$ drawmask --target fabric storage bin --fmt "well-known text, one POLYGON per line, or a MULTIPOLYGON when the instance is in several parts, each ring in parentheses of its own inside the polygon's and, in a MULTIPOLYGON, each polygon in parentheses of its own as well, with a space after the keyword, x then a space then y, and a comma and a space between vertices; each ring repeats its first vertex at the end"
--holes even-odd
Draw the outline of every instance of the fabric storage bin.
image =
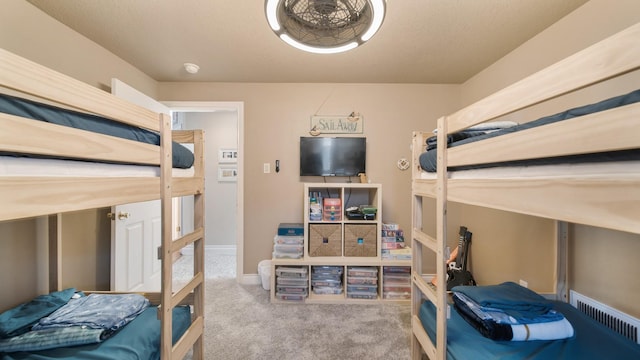
POLYGON ((339 224, 309 224, 309 256, 342 256, 342 226, 339 224))
POLYGON ((377 228, 376 224, 345 224, 344 245, 344 252, 345 256, 364 257, 377 257, 377 228))

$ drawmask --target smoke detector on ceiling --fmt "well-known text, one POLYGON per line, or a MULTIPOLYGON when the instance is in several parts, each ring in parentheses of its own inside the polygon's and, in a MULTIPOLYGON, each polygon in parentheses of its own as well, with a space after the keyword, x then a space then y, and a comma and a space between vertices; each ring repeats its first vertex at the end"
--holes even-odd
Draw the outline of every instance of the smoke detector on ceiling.
POLYGON ((183 65, 186 71, 191 74, 197 74, 200 68, 199 66, 193 63, 184 63, 183 65))

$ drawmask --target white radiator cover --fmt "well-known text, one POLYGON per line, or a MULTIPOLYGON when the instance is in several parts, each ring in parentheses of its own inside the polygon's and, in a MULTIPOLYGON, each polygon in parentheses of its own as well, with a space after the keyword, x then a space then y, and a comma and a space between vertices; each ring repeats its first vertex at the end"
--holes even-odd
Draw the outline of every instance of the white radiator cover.
POLYGON ((636 318, 597 301, 570 289, 570 304, 588 316, 599 322, 636 343, 640 345, 640 340, 638 336, 638 330, 640 327, 640 320, 636 318))

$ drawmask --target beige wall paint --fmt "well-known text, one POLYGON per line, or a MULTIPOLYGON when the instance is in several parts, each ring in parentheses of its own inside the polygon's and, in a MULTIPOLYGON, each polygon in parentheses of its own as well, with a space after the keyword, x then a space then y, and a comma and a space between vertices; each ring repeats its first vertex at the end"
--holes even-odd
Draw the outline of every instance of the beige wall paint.
POLYGON ((81 290, 110 290, 111 238, 111 221, 106 214, 111 211, 109 207, 95 210, 74 212, 62 214, 62 252, 63 256, 62 267, 62 278, 61 289, 72 287, 81 290))
POLYGON ((488 95, 585 48, 603 39, 640 21, 640 2, 636 0, 617 0, 613 2, 606 0, 591 0, 519 47, 463 84, 461 91, 461 103, 467 105, 488 95))
POLYGON ((112 77, 116 77, 139 90, 152 97, 156 97, 156 81, 102 47, 54 19, 24 0, 4 0, 0 13, 0 47, 38 63, 75 78, 86 83, 109 92, 112 77))
POLYGON ((574 225, 571 230, 569 245, 569 281, 570 287, 584 294, 640 319, 640 283, 639 274, 640 266, 637 258, 640 253, 640 235, 581 225, 574 225))
POLYGON ((39 295, 37 285, 36 270, 34 264, 37 257, 36 248, 36 228, 34 219, 23 220, 0 222, 0 283, 4 289, 0 293, 0 310, 9 308, 39 295))
POLYGON ((203 83, 160 83, 158 92, 160 101, 244 101, 245 125, 244 173, 245 177, 244 262, 244 274, 256 274, 258 261, 271 257, 273 240, 278 224, 282 222, 302 222, 303 200, 303 181, 322 181, 322 179, 299 178, 299 136, 308 136, 310 115, 346 115, 352 112, 360 112, 364 117, 364 134, 367 138, 367 171, 370 181, 383 184, 383 221, 399 223, 403 229, 409 229, 411 216, 410 199, 410 172, 397 169, 396 163, 399 158, 410 158, 411 131, 418 129, 429 130, 435 128, 435 119, 458 108, 458 85, 351 84, 225 84, 203 83), (282 171, 263 174, 263 163, 270 163, 273 169, 275 160, 280 160, 282 171))

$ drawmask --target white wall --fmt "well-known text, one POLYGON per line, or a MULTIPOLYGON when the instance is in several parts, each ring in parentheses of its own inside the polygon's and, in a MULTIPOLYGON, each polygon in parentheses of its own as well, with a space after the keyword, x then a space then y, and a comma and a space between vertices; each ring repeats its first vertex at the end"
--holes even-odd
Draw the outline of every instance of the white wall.
POLYGON ((205 209, 205 245, 236 245, 236 209, 237 205, 236 200, 237 186, 235 182, 218 182, 218 170, 220 166, 227 167, 235 164, 218 163, 218 149, 236 149, 238 145, 238 115, 234 112, 223 111, 219 112, 184 112, 184 129, 203 129, 205 133, 205 186, 206 190, 205 209))

